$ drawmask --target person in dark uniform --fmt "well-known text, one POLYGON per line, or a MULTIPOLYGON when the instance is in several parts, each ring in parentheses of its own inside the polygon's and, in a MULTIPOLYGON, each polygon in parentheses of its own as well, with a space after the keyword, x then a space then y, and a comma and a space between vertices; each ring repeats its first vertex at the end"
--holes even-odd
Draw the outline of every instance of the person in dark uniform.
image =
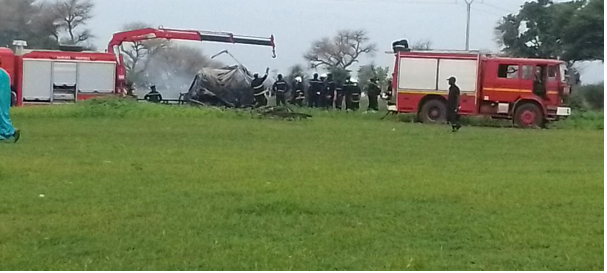
MULTIPOLYGON (((351 84, 351 77, 347 76, 345 80, 344 84, 336 88, 335 97, 335 108, 339 110, 343 110, 343 104, 345 99, 348 92, 349 87, 351 84)), ((346 108, 347 106, 347 100, 346 102, 346 108)))
POLYGON ((267 68, 264 76, 260 78, 258 73, 254 74, 253 79, 251 83, 251 87, 253 90, 253 92, 255 100, 255 108, 263 107, 267 106, 268 102, 266 97, 265 94, 266 92, 264 84, 267 79, 269 71, 269 68, 267 68))
POLYGON ((344 86, 344 90, 346 101, 346 110, 349 111, 355 111, 359 110, 360 106, 361 94, 362 92, 360 87, 359 87, 357 79, 349 79, 349 80, 344 86))
POLYGON ((284 79, 282 74, 278 74, 278 80, 273 84, 272 90, 276 95, 276 106, 280 106, 282 105, 286 106, 286 93, 288 92, 289 88, 288 84, 287 83, 284 79))
POLYGON ((304 103, 305 99, 305 93, 304 89, 303 80, 301 77, 296 77, 293 89, 292 100, 291 98, 291 103, 300 107, 302 107, 304 103))
POLYGON ((378 79, 373 77, 370 81, 369 85, 367 88, 367 92, 369 99, 369 105, 367 111, 375 111, 375 112, 379 111, 379 105, 378 98, 381 92, 381 89, 378 83, 378 79))
POLYGON ((161 103, 163 100, 162 95, 156 90, 156 86, 154 85, 153 85, 150 87, 151 91, 149 93, 144 96, 144 99, 149 102, 156 103, 161 103))
POLYGON ((309 83, 310 85, 308 91, 308 106, 311 108, 315 108, 320 107, 321 95, 322 90, 323 86, 323 82, 317 77, 319 77, 318 73, 314 73, 312 81, 311 79, 309 83))
POLYGON ((456 85, 456 81, 457 81, 455 77, 450 77, 448 80, 450 86, 447 107, 447 117, 448 121, 452 126, 453 133, 459 131, 461 128, 459 111, 460 93, 461 93, 460 88, 456 85))
POLYGON ((333 106, 334 98, 336 90, 336 83, 333 79, 333 75, 329 73, 326 77, 325 83, 324 83, 322 92, 321 101, 321 107, 325 108, 327 110, 331 109, 333 106))

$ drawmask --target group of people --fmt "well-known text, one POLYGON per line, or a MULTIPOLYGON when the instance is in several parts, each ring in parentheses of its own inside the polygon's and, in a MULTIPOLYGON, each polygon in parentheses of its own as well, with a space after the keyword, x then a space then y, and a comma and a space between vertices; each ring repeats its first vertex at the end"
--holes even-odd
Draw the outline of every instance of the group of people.
MULTIPOLYGON (((362 90, 356 79, 348 76, 343 84, 338 84, 334 79, 332 74, 325 74, 321 75, 315 73, 309 83, 307 90, 305 89, 302 77, 296 77, 293 84, 289 85, 282 74, 278 75, 277 80, 273 85, 271 89, 267 90, 264 84, 268 77, 269 69, 266 69, 265 75, 261 78, 258 73, 254 75, 251 85, 254 94, 256 107, 262 107, 267 106, 268 102, 267 98, 269 93, 274 94, 276 98, 276 102, 277 106, 287 105, 287 94, 291 91, 290 103, 301 107, 306 105, 311 108, 334 109, 343 110, 345 101, 345 110, 350 111, 355 111, 359 110, 362 96, 362 90)), ((370 80, 367 90, 367 94, 369 98, 369 104, 368 111, 379 111, 379 103, 378 99, 381 93, 381 89, 377 77, 370 80)))

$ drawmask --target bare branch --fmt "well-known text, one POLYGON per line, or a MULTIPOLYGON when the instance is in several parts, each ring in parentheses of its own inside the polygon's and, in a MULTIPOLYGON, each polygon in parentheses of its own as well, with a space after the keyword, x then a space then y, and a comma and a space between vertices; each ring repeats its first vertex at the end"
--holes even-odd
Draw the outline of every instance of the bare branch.
POLYGON ((340 30, 333 38, 324 38, 313 42, 309 51, 304 56, 305 59, 310 62, 312 67, 315 68, 321 66, 332 68, 340 67, 345 69, 359 61, 360 57, 367 54, 372 55, 377 50, 377 46, 374 44, 369 44, 369 38, 367 34, 364 30, 340 30))
POLYGON ((61 39, 57 33, 56 37, 69 44, 81 44, 88 41, 94 37, 90 32, 90 30, 84 30, 80 32, 75 31, 82 26, 86 25, 88 21, 93 17, 92 13, 94 6, 93 2, 90 0, 57 0, 51 8, 52 14, 54 18, 54 25, 59 29, 63 30, 70 37, 67 39, 61 39))

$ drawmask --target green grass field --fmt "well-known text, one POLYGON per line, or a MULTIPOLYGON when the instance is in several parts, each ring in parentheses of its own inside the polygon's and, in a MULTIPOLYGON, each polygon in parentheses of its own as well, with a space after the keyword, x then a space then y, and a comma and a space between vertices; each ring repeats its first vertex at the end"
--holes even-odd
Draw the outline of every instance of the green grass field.
POLYGON ((250 118, 248 113, 118 103, 18 109, 14 111, 14 123, 23 130, 22 143, 0 145, 0 270, 604 270, 604 237, 603 130, 527 130, 467 127, 453 135, 447 126, 434 126, 379 120, 381 115, 318 113, 313 120, 296 122, 250 118))

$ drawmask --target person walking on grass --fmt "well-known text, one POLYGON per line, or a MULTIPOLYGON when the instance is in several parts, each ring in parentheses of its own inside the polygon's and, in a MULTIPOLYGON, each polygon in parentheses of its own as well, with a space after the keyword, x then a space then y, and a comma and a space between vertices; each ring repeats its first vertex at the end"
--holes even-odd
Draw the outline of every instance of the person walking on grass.
POLYGON ((16 143, 20 138, 20 130, 13 127, 12 122, 10 118, 10 112, 12 96, 11 92, 10 83, 10 77, 4 69, 0 68, 0 142, 12 142, 16 143))
POLYGON ((457 81, 455 77, 450 77, 448 80, 450 86, 447 107, 447 117, 448 121, 452 126, 452 131, 455 132, 459 131, 461 128, 459 110, 460 92, 461 94, 460 88, 456 85, 456 81, 457 81))

